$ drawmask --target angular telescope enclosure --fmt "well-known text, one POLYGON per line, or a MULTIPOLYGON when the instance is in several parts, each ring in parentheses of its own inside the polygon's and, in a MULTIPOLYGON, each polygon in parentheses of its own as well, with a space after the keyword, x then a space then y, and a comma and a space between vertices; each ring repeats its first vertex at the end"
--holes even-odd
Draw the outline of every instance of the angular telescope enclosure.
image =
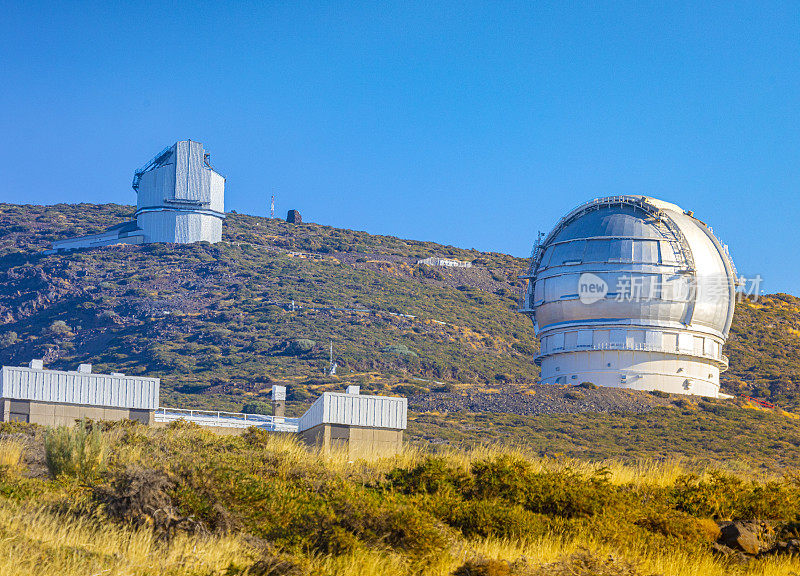
POLYGON ((569 212, 534 248, 521 299, 521 311, 533 319, 541 350, 535 361, 541 366, 541 383, 576 384, 590 382, 596 385, 715 397, 719 396, 719 374, 729 366, 721 350, 730 328, 734 310, 737 273, 728 252, 709 227, 679 206, 643 196, 617 196, 593 200, 569 212))

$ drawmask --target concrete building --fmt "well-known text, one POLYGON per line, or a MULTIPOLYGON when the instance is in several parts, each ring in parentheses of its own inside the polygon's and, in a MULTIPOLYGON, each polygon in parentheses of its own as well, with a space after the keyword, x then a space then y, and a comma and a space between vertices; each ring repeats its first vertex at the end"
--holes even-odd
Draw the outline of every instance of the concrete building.
POLYGON ((186 139, 164 149, 134 174, 133 187, 138 196, 135 220, 117 225, 97 234, 56 241, 52 244, 53 251, 59 251, 124 243, 133 244, 143 244, 156 242, 187 243, 206 241, 213 243, 220 242, 222 235, 222 222, 225 217, 224 208, 224 191, 225 179, 211 168, 210 154, 205 151, 201 143, 186 139))
POLYGON ((136 376, 126 376, 120 373, 104 374, 92 373, 90 364, 81 364, 77 371, 63 371, 44 369, 41 360, 32 360, 28 367, 17 367, 3 366, 0 372, 0 404, 3 422, 16 421, 52 426, 59 425, 72 425, 79 419, 110 420, 132 419, 147 424, 152 424, 154 414, 159 402, 159 379, 136 376))
POLYGON ((430 266, 448 267, 467 268, 471 268, 472 264, 471 262, 452 259, 448 259, 437 257, 431 257, 417 261, 417 264, 422 264, 430 266))
POLYGON ((735 303, 736 271, 726 249, 705 224, 676 205, 643 196, 617 196, 593 200, 569 212, 534 249, 520 311, 532 317, 542 347, 536 361, 541 367, 541 382, 555 384, 578 384, 588 381, 598 385, 715 397, 719 396, 719 375, 729 364, 721 349, 730 329, 735 303))
POLYGON ((0 370, 0 422, 16 421, 48 426, 71 425, 84 418, 100 421, 133 420, 149 425, 164 426, 179 420, 194 423, 219 434, 240 434, 252 426, 266 431, 298 434, 305 443, 324 452, 345 451, 352 458, 391 455, 402 449, 403 432, 407 423, 407 402, 406 398, 360 395, 359 386, 349 386, 346 393, 324 392, 301 418, 284 417, 286 394, 285 386, 273 385, 273 415, 233 413, 229 412, 159 407, 160 379, 125 375, 119 373, 95 374, 89 364, 81 364, 77 371, 44 370, 42 360, 32 360, 27 367, 3 366, 0 370))
POLYGON ((346 451, 349 457, 353 459, 377 454, 388 455, 399 452, 402 447, 403 430, 407 427, 407 398, 361 395, 357 387, 350 387, 347 393, 324 392, 298 421, 298 432, 301 438, 306 444, 320 448, 323 452, 346 451))

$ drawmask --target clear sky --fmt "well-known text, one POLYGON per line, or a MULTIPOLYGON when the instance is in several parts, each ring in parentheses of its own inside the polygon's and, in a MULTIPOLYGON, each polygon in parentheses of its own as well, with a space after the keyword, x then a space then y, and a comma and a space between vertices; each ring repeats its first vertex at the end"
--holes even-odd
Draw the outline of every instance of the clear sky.
POLYGON ((571 207, 601 195, 641 193, 678 203, 709 223, 728 245, 741 274, 763 276, 766 291, 800 294, 800 198, 800 5, 796 2, 453 2, 227 2, 209 3, 53 2, 3 1, 0 7, 0 201, 20 203, 103 202, 136 203, 130 184, 134 170, 164 147, 187 137, 205 143, 216 169, 226 177, 226 209, 266 216, 274 192, 278 215, 296 207, 306 221, 527 256, 538 230, 547 231, 571 207))

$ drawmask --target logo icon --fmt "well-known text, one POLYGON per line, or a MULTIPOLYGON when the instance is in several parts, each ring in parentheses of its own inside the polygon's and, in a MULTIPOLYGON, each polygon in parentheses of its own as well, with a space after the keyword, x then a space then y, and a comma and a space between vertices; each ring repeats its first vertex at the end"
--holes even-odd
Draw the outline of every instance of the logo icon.
POLYGON ((608 291, 608 285, 603 279, 592 273, 584 273, 580 275, 578 283, 578 293, 580 301, 584 304, 592 304, 600 300, 604 299, 608 291))

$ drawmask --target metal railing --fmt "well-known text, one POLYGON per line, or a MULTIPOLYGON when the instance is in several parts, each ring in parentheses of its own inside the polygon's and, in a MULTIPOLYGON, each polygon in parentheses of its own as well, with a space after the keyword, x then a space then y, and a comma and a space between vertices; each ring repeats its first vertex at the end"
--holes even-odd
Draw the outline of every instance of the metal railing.
POLYGON ((194 423, 202 426, 228 428, 248 428, 252 426, 272 431, 298 432, 299 418, 272 417, 268 415, 199 410, 161 407, 154 412, 154 421, 165 423, 181 420, 194 423))

